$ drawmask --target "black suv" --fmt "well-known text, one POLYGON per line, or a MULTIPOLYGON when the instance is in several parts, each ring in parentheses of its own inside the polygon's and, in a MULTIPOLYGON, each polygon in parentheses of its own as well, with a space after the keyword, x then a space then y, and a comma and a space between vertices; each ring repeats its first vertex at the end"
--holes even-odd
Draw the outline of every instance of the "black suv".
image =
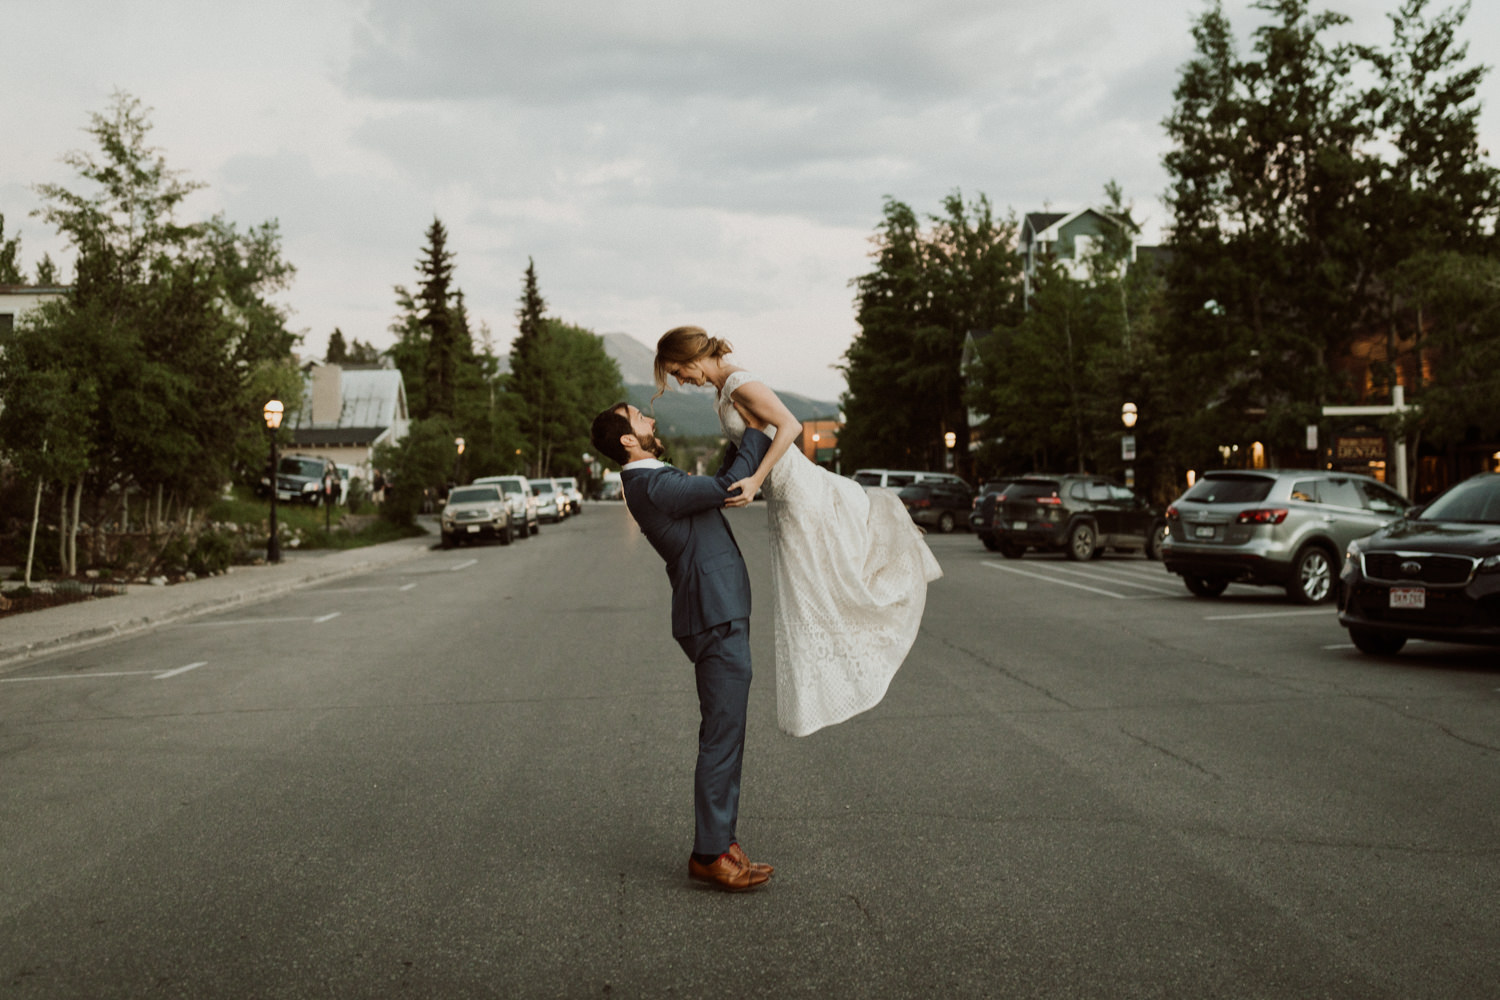
MULTIPOLYGON (((324 484, 325 478, 330 475, 337 476, 337 469, 333 462, 325 458, 300 454, 293 454, 280 457, 276 479, 276 491, 278 500, 307 503, 316 506, 325 500, 324 484)), ((269 474, 262 477, 257 493, 262 496, 268 496, 271 488, 269 474)))
POLYGON ((969 517, 970 528, 974 531, 986 548, 992 551, 999 551, 999 541, 995 529, 995 516, 998 509, 998 500, 1014 479, 984 481, 974 499, 969 517))
POLYGON ((1028 548, 1046 551, 1062 551, 1072 560, 1099 558, 1107 548, 1123 552, 1143 550, 1147 558, 1158 559, 1167 527, 1163 513, 1131 490, 1101 477, 1083 474, 1051 476, 1031 475, 1013 481, 996 497, 992 530, 998 551, 1008 558, 1020 558, 1028 548))

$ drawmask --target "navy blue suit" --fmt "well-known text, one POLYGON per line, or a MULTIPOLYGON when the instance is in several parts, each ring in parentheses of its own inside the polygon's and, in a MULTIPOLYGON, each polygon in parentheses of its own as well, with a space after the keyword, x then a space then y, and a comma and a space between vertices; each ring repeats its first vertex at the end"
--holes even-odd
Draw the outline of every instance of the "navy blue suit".
POLYGON ((748 430, 741 445, 715 477, 693 476, 669 466, 623 471, 622 484, 627 507, 649 541, 665 561, 672 588, 672 633, 695 665, 701 717, 698 758, 695 770, 695 854, 720 855, 734 842, 751 670, 748 622, 751 605, 749 577, 742 557, 722 512, 729 485, 754 473, 771 442, 761 431, 748 430))

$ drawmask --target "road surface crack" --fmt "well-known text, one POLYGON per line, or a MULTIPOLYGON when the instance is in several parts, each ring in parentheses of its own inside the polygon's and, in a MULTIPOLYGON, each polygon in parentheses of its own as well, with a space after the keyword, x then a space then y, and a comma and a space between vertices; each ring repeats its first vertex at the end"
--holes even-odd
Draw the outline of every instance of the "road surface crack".
POLYGON ((1148 739, 1125 729, 1121 727, 1120 732, 1142 744, 1179 762, 1184 764, 1214 780, 1222 780, 1221 776, 1190 759, 1148 739))

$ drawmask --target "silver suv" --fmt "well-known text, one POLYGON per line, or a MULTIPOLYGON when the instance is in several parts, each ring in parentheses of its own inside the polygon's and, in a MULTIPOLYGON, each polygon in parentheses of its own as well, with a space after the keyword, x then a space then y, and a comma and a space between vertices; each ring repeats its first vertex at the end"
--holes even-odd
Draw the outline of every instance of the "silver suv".
POLYGON ((1231 582, 1284 587, 1290 599, 1311 605, 1330 599, 1341 558, 1349 542, 1369 534, 1404 515, 1410 505, 1403 496, 1369 476, 1325 470, 1238 470, 1208 472, 1166 510, 1169 533, 1161 548, 1166 569, 1181 576, 1190 592, 1201 597, 1218 597, 1231 582))
POLYGON ((519 539, 538 534, 539 528, 538 501, 526 476, 507 475, 481 477, 474 480, 472 485, 495 485, 500 488, 509 513, 511 529, 519 539))

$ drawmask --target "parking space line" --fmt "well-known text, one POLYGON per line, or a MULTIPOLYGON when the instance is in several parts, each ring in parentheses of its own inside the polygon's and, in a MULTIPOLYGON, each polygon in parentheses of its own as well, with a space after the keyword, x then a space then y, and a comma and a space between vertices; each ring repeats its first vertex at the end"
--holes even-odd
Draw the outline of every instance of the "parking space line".
POLYGON ((1316 609, 1289 611, 1244 613, 1224 615, 1204 616, 1205 621, 1214 621, 1252 619, 1279 617, 1306 616, 1319 615, 1334 617, 1332 610, 1326 608, 1322 609, 1316 609))
POLYGON ((458 564, 450 568, 450 571, 458 571, 464 569, 477 563, 478 559, 471 559, 458 564))
POLYGON ((402 592, 405 592, 415 588, 418 584, 414 582, 410 582, 396 589, 402 592))
POLYGON ((159 680, 166 679, 180 675, 202 666, 206 665, 208 661, 198 661, 178 668, 157 674, 154 679, 159 680))
POLYGON ((1150 599, 1145 595, 1127 595, 1038 573, 1033 573, 1000 563, 985 561, 982 565, 1020 575, 1060 585, 1073 587, 1117 599, 1133 600, 1150 599))
MULTIPOLYGON (((1107 577, 1112 577, 1117 575, 1103 571, 1092 571, 1076 567, 1061 565, 1048 567, 1056 572, 1071 573, 1100 582, 1107 577)), ((1120 577, 1107 581, 1115 585, 1148 590, 1164 594, 1176 594, 1177 590, 1145 583, 1139 583, 1120 577)))

